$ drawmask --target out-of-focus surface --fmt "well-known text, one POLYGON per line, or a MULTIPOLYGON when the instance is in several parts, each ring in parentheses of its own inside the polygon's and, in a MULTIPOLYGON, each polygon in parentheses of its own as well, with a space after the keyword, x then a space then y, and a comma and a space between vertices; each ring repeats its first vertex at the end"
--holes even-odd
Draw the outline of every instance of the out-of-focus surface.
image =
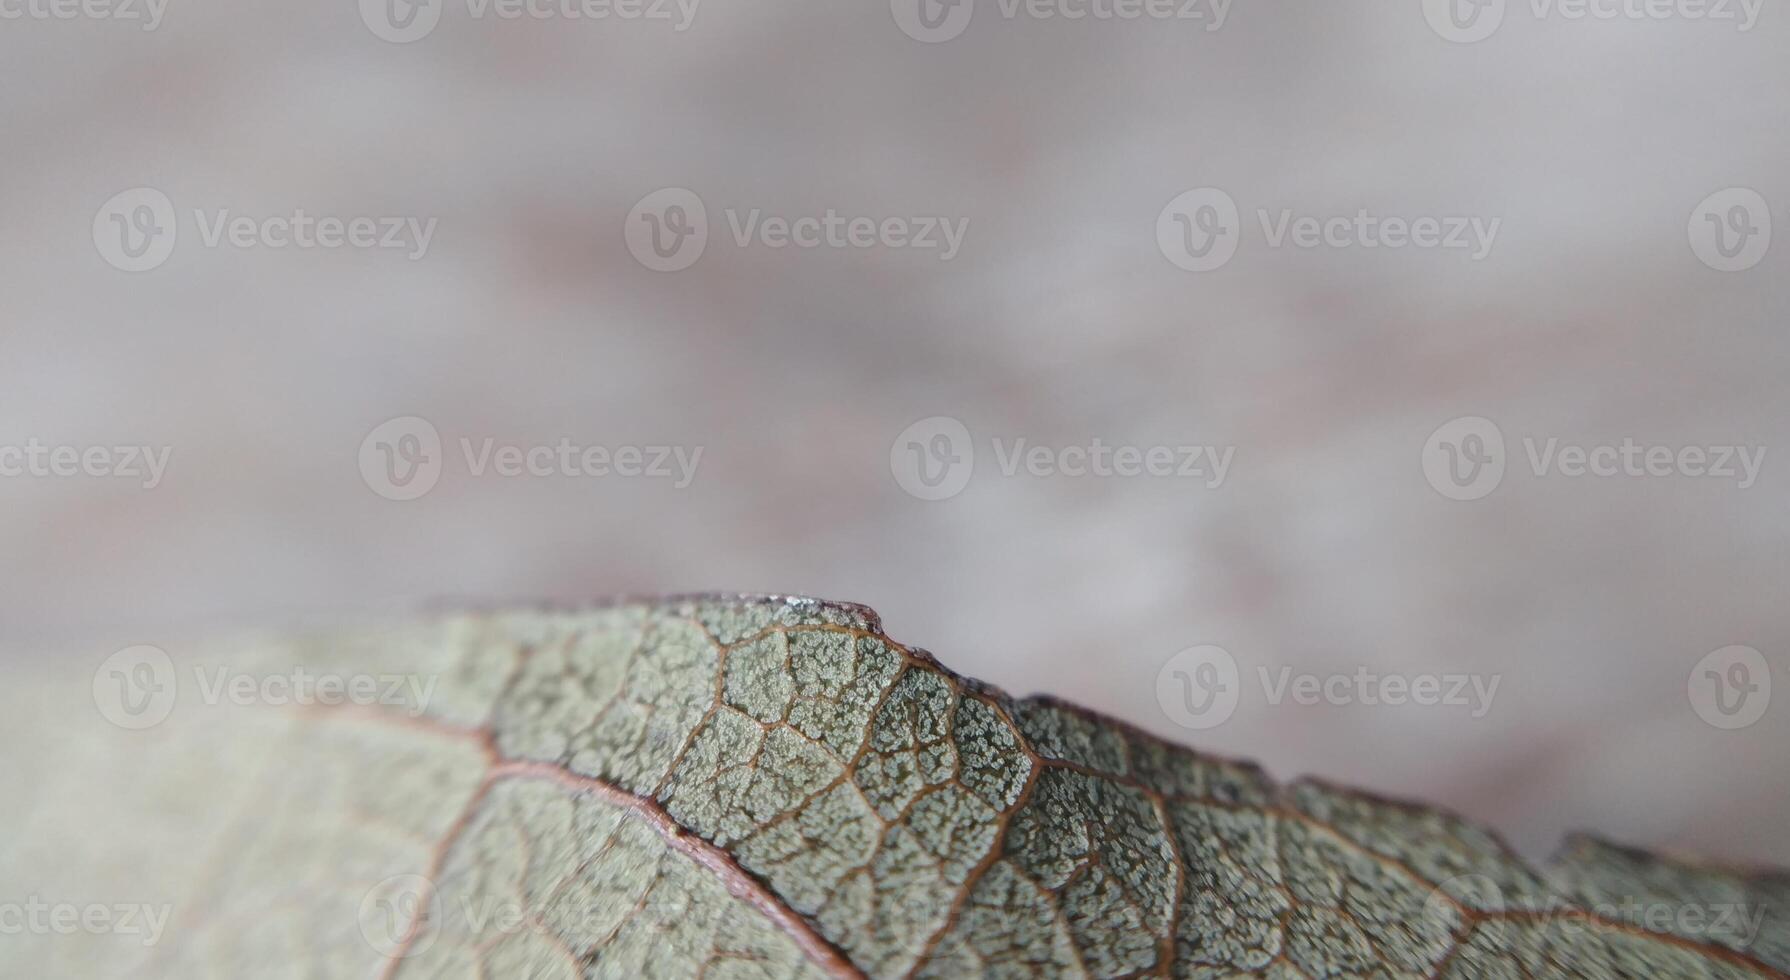
MULTIPOLYGON (((1790 20, 1766 8, 1750 30, 1710 19, 1571 19, 1563 7, 1510 3, 1491 37, 1454 44, 1416 2, 1347 6, 1176 6, 1206 19, 1044 18, 988 0, 944 14, 944 39, 890 4, 701 3, 682 32, 673 19, 501 17, 483 3, 239 5, 171 0, 158 22, 24 16, 0 21, 0 126, 8 153, 0 194, 0 446, 20 449, 0 486, 0 640, 14 657, 64 656, 88 668, 130 644, 172 644, 207 628, 368 614, 431 600, 562 599, 714 588, 823 594, 874 605, 891 634, 1018 693, 1055 691, 1195 746, 1470 811, 1535 855, 1576 826, 1655 848, 1790 863, 1790 631, 1785 620, 1790 248, 1741 249, 1790 219, 1790 131, 1780 124, 1790 20), (1043 445, 1234 449, 1224 479, 1002 474, 1016 439, 1043 445), (692 480, 608 475, 475 473, 486 440, 497 447, 701 447, 692 480), (1357 226, 1299 248, 1290 218, 1354 216, 1497 222, 1489 247, 1367 248, 1357 226), (1487 704, 1364 705, 1358 689, 1272 704, 1285 667, 1294 675, 1497 681, 1487 704), (1492 419, 1505 441, 1503 482, 1478 500, 1447 499, 1447 471, 1424 466, 1431 433, 1461 416, 1492 419), (433 229, 426 248, 273 247, 265 218, 405 218, 433 229), (1205 643, 1235 658, 1235 713, 1198 731, 1177 725, 1175 653, 1205 643), (943 501, 904 491, 902 465, 942 465, 931 417, 959 419, 976 452, 966 487, 943 501), (170 451, 161 479, 52 473, 53 449, 140 446, 170 451), (1549 448, 1624 445, 1673 449, 1662 475, 1568 476, 1549 448), (872 246, 776 247, 775 221, 829 214, 873 222, 872 246), (706 210, 707 248, 687 269, 655 272, 651 236, 702 218, 659 189, 686 188, 706 210), (1697 474, 1683 447, 1766 449, 1756 480, 1697 474), (1188 272, 1170 254, 1214 228, 1242 238, 1229 262, 1188 272), (965 231, 955 252, 900 241, 891 220, 936 218, 965 231), (380 478, 427 456, 440 480, 417 500, 380 478), (1237 215, 1165 205, 1208 186, 1236 203, 1237 215), (158 200, 113 197, 139 187, 166 195, 178 234, 156 237, 158 200), (1752 669, 1703 659, 1732 645, 1757 649, 1767 669, 1752 669), (408 443, 403 417, 427 419, 442 449, 408 443), (241 246, 216 221, 252 217, 241 246)), ((1463 466, 1486 451, 1452 428, 1463 466)))

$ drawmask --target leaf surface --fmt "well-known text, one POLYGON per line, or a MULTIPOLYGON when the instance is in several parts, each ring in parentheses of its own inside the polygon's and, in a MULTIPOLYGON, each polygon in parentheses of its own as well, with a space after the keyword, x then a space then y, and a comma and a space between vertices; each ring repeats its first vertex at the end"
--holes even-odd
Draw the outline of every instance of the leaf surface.
POLYGON ((43 787, 33 804, 0 811, 13 833, 0 867, 16 892, 168 906, 167 931, 150 947, 133 934, 0 936, 0 973, 11 976, 674 977, 999 976, 1710 978, 1784 977, 1790 968, 1790 878, 1678 864, 1585 839, 1574 842, 1552 868, 1530 868, 1487 831, 1447 814, 1304 781, 1278 786, 1252 765, 1207 757, 1051 699, 1013 700, 887 638, 869 609, 802 599, 710 597, 579 610, 459 614, 417 625, 238 641, 202 652, 192 672, 215 665, 241 676, 372 674, 424 681, 392 689, 400 704, 276 707, 200 705, 183 673, 181 711, 149 732, 101 731, 57 697, 14 696, 2 733, 23 748, 0 775, 43 787))

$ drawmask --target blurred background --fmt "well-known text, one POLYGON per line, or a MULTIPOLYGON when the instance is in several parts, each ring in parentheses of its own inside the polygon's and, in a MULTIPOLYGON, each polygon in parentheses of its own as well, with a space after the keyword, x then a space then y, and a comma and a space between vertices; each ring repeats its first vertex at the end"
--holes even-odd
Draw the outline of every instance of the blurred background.
POLYGON ((1789 505, 1790 249, 1768 237, 1790 217, 1790 128, 1783 125, 1790 19, 1734 2, 1727 15, 1570 16, 1571 5, 1180 3, 701 2, 252 4, 189 0, 73 8, 21 0, 1 23, 0 434, 0 640, 9 657, 96 665, 117 648, 240 627, 376 616, 429 606, 711 590, 806 593, 873 605, 891 635, 1017 694, 1053 692, 1207 750, 1468 811, 1537 857, 1577 827, 1654 848, 1790 864, 1789 505), (1485 706, 1273 702, 1264 676, 1465 677, 1499 685, 1485 706), (1176 652, 1208 643, 1235 659, 1240 698, 1220 724, 1175 709, 1176 652), (1229 450, 1224 477, 1065 473, 1096 440, 1105 447, 1229 450), (1669 448, 1663 470, 1577 476, 1559 447, 1618 447, 1669 448), (1685 449, 1767 451, 1753 478, 1705 471, 1685 449), (1049 449, 1047 464, 1002 467, 1018 442, 1049 449), (125 448, 165 455, 154 477, 125 448))

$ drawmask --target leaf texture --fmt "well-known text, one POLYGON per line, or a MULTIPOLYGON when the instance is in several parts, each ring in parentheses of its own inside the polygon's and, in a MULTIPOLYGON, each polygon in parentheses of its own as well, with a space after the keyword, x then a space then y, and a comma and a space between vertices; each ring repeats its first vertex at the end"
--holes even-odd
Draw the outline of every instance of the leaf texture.
POLYGON ((614 977, 1220 977, 1709 978, 1785 977, 1790 963, 1790 877, 1683 865, 1582 838, 1547 869, 1528 866, 1487 831, 1447 814, 1305 781, 1278 786, 1252 765, 1208 757, 1051 699, 1012 699, 886 637, 865 607, 789 598, 698 597, 579 610, 457 614, 414 625, 245 640, 199 652, 194 677, 211 665, 243 674, 375 672, 430 680, 426 698, 376 706, 246 707, 188 704, 151 732, 130 732, 70 719, 66 699, 16 690, 0 732, 24 749, 0 776, 41 788, 32 805, 0 810, 12 832, 0 868, 14 892, 165 903, 173 914, 152 948, 133 935, 0 935, 0 973, 10 976, 529 978, 614 977))

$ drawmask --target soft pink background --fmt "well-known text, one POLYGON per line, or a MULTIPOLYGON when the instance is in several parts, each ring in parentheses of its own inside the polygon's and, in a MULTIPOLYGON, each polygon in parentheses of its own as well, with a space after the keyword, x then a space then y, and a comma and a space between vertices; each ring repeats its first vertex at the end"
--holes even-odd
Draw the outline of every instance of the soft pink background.
POLYGON ((425 41, 399 46, 375 38, 350 2, 249 4, 174 0, 159 31, 116 23, 13 21, 0 26, 0 440, 173 446, 166 484, 147 493, 124 481, 0 479, 0 642, 96 663, 114 648, 240 625, 387 612, 447 596, 483 602, 716 589, 815 593, 874 605, 893 635, 1017 693, 1056 692, 1206 748, 1468 810, 1535 854, 1580 826, 1639 844, 1790 863, 1790 620, 1785 615, 1790 435, 1790 247, 1748 273, 1714 273, 1691 254, 1685 224, 1705 195, 1735 185, 1758 189, 1790 220, 1790 129, 1783 125, 1790 19, 1771 7, 1750 35, 1709 23, 1538 22, 1523 3, 1490 41, 1451 46, 1428 29, 1417 2, 1279 5, 1237 0, 1222 31, 1172 23, 1004 20, 988 0, 960 39, 923 46, 898 31, 886 3, 706 1, 685 34, 658 22, 474 21, 458 3, 425 41), (1462 414, 1490 416, 1512 437, 1769 446, 1761 483, 1744 493, 1721 481, 1534 479, 1521 462, 1485 501, 1446 501, 1425 483, 1419 451, 1435 427, 1462 414), (916 418, 959 417, 981 441, 1235 444, 1230 480, 1216 492, 1180 482, 976 478, 959 498, 934 504, 907 497, 890 477, 889 445, 916 418), (1198 643, 1223 644, 1245 667, 1502 674, 1495 710, 1479 721, 1445 709, 1252 705, 1215 731, 1183 733, 1156 706, 1157 671, 1172 653, 1198 643), (446 478, 420 502, 382 500, 359 477, 359 443, 382 420, 414 413, 452 438, 703 445, 697 483, 446 478), (1256 229, 1222 271, 1187 274, 1158 254, 1153 225, 1169 198, 1208 184, 1252 209, 1500 216, 1494 254, 1266 249, 1256 229), (429 255, 208 250, 186 218, 173 259, 134 276, 103 263, 89 233, 95 210, 113 193, 156 186, 183 208, 439 217, 429 255), (947 264, 917 252, 736 248, 720 214, 728 206, 777 214, 953 215, 972 221, 963 253, 947 264), (641 195, 668 185, 700 192, 717 229, 702 262, 677 275, 647 272, 624 249, 622 220, 641 195), (1773 662, 1779 702, 1751 729, 1723 733, 1699 721, 1685 693, 1692 664, 1730 643, 1757 647, 1773 662))

